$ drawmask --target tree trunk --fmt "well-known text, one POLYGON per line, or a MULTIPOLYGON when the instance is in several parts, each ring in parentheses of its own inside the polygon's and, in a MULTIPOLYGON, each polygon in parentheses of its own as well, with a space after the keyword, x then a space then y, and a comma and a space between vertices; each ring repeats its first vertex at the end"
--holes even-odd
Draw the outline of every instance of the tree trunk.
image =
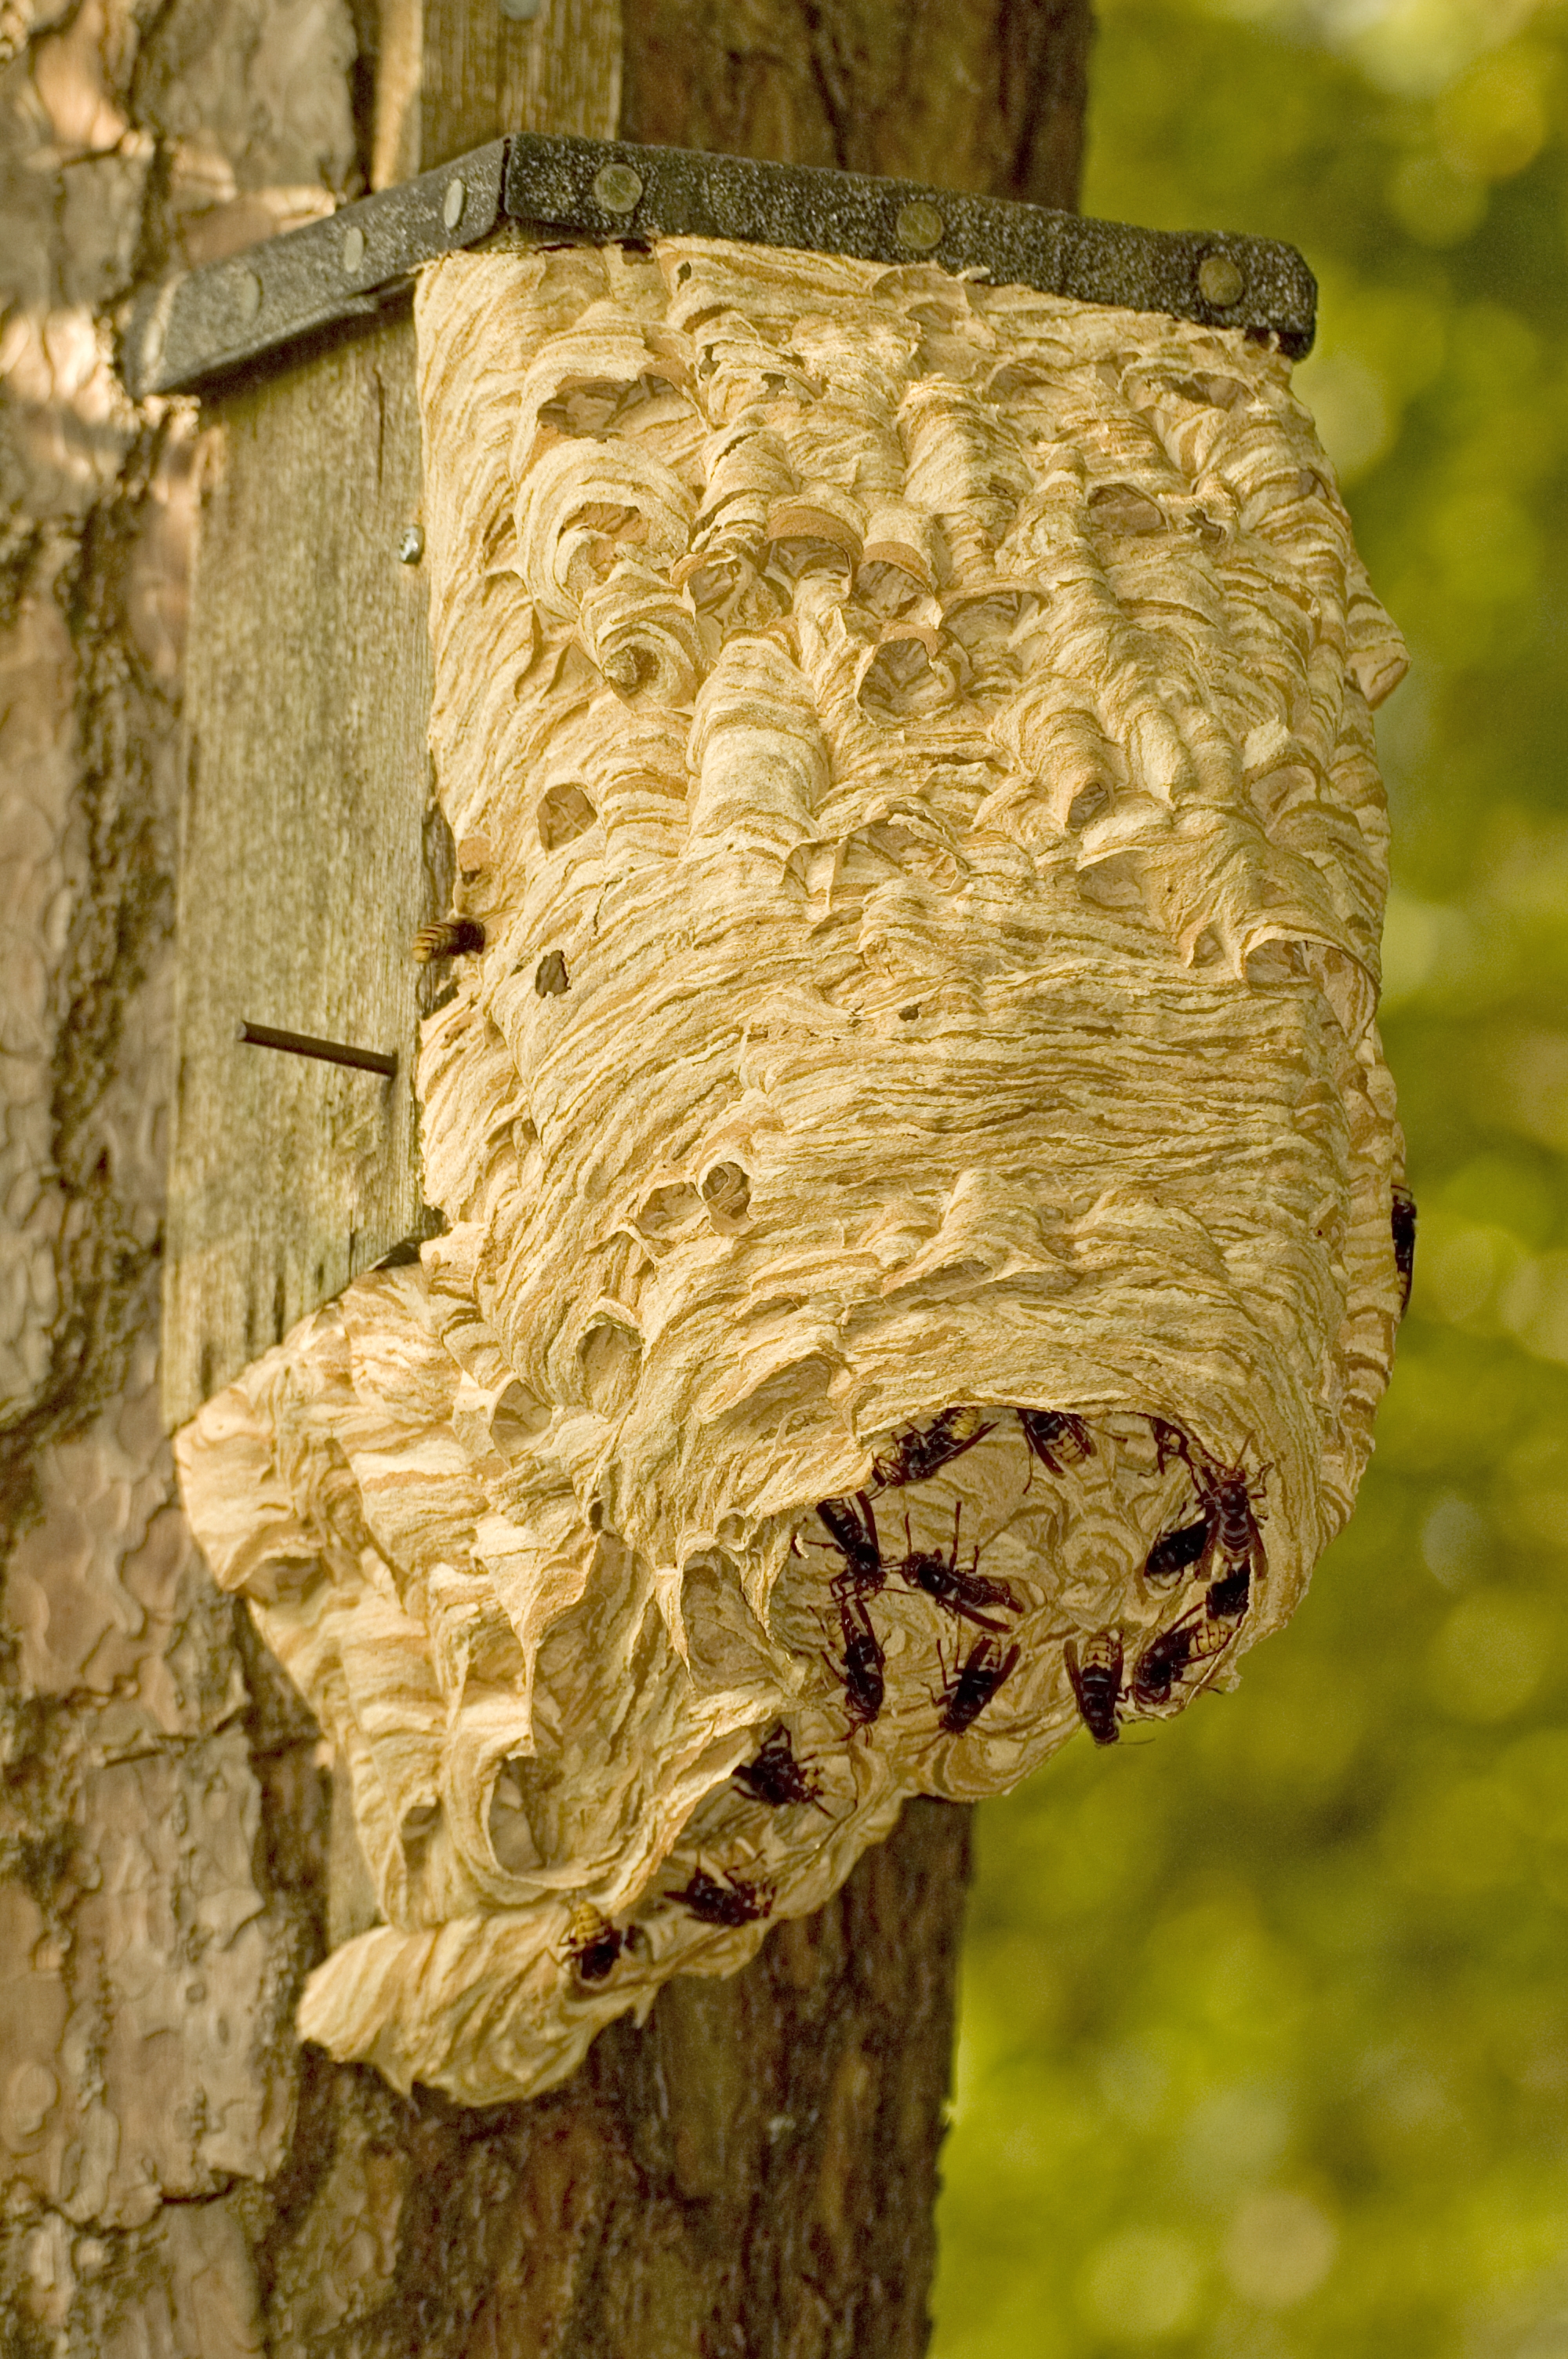
POLYGON ((616 2026, 571 2084, 532 2105, 468 2112, 299 2049, 291 2020, 301 1976, 325 1946, 333 1843, 330 1780, 313 1723, 196 1557, 175 1500, 155 1375, 183 615, 196 488, 188 405, 127 406, 109 368, 109 330, 140 279, 221 255, 521 124, 845 166, 1070 205, 1076 182, 1088 24, 1086 0, 548 0, 532 23, 480 0, 180 0, 145 16, 117 0, 24 0, 0 10, 5 535, 0 546, 0 845, 6 929, 0 1032, 0 1548, 6 1549, 0 1719, 7 1770, 0 1856, 0 2342, 20 2353, 157 2359, 304 2354, 913 2354, 924 2347, 968 1814, 920 1803, 818 1919, 779 1926, 752 1967, 729 1983, 673 1984, 643 2031, 616 2026))

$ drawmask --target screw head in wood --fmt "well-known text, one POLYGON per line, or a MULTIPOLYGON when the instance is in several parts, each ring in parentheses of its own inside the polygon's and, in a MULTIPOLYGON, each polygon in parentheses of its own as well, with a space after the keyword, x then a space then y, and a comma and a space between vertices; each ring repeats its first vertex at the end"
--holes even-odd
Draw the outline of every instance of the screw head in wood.
POLYGON ((341 250, 341 266, 345 275, 357 275, 363 266, 365 252, 365 239, 363 231, 357 223, 349 227, 344 234, 341 250))
POLYGON ((935 206, 925 201, 912 201, 901 205, 895 217, 895 233, 901 245, 914 252, 927 253, 935 249, 946 233, 944 217, 935 206))
POLYGON ((1219 253, 1209 253, 1200 263, 1197 275, 1199 290, 1205 301, 1218 309, 1232 308, 1244 292, 1244 277, 1239 266, 1230 255, 1219 253))
POLYGON ((418 564, 424 552, 425 540, 422 527, 416 524, 410 524, 404 528, 397 545, 398 560, 408 567, 418 564))
POLYGON ((247 323, 254 320, 261 309, 263 290, 260 279, 252 269, 236 266, 228 281, 231 306, 234 315, 240 321, 247 323))
POLYGON ((617 214, 629 214, 634 210, 643 192, 643 184, 641 175, 630 166, 620 162, 611 162, 602 167, 595 176, 591 185, 592 197, 603 211, 617 214))
POLYGON ((168 321, 168 306, 161 303, 154 308, 147 319, 142 335, 140 358, 142 374, 150 380, 156 373, 165 347, 168 321))
POLYGON ((448 231, 455 231, 460 223, 466 205, 467 188, 460 176, 455 176, 448 184, 444 195, 442 212, 443 222, 448 231))

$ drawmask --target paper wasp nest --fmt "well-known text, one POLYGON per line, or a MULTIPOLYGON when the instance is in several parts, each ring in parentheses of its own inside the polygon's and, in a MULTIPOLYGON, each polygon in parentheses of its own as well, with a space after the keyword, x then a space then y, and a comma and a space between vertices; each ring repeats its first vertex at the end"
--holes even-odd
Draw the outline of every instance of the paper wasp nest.
POLYGON ((730 1973, 779 1917, 816 1910, 914 1792, 972 1798, 1010 1788, 1086 1722, 1095 1739, 1178 1711, 1289 1614, 1354 1498, 1400 1305, 1399 1131, 1373 1024, 1386 831, 1368 713, 1402 669, 1397 636, 1365 585, 1330 473, 1277 354, 1233 334, 907 268, 676 239, 648 252, 582 246, 451 256, 418 291, 438 792, 460 846, 454 997, 426 1027, 420 1068, 427 1194, 450 1224, 416 1263, 361 1279, 208 1406, 180 1442, 188 1503, 220 1581, 243 1593, 340 1752, 385 1922, 338 1949, 308 1984, 301 2027, 333 2051, 481 2103, 538 2090, 569 2072, 597 2029, 677 1972, 730 1973))

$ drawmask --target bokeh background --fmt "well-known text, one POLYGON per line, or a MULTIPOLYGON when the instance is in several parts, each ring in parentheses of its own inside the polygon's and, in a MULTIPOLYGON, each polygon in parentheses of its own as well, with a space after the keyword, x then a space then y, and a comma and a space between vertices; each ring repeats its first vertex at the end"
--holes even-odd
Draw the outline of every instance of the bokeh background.
POLYGON ((1154 1739, 1098 1755, 1083 1738, 1014 1796, 980 1810, 954 2125, 946 2149, 935 2359, 1088 2359, 1141 2349, 1218 2359, 1568 2359, 1568 776, 1559 716, 1568 679, 1568 7, 1484 0, 1101 0, 1085 211, 1163 227, 1222 227, 1281 235, 1303 248, 1321 279, 1320 342, 1296 379, 1336 463, 1374 584, 1410 639, 1412 670, 1379 723, 1396 837, 1383 1010, 1422 1221, 1414 1296, 1358 1509, 1290 1630, 1249 1657, 1237 1694, 1205 1698, 1154 1739))

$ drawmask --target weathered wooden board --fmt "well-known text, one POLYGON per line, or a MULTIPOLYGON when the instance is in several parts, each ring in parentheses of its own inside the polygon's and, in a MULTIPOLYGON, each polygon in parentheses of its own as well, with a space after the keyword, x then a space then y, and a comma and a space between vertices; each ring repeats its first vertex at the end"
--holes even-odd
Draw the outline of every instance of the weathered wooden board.
POLYGON ((399 561, 399 538, 419 514, 420 470, 412 320, 406 310, 283 372, 273 371, 208 406, 204 433, 206 473, 189 654, 187 782, 180 851, 177 1064, 165 1279, 164 1410, 172 1427, 356 1274, 423 1227, 412 1067, 417 1018, 442 979, 409 957, 416 929, 447 905, 450 841, 431 810, 427 744, 430 669, 422 569, 399 561), (240 1018, 398 1054, 393 1080, 239 1043, 240 1018))
POLYGON ((430 169, 503 133, 535 130, 613 139, 620 126, 622 43, 622 0, 548 0, 508 13, 494 0, 380 0, 371 183, 377 190, 430 169))

